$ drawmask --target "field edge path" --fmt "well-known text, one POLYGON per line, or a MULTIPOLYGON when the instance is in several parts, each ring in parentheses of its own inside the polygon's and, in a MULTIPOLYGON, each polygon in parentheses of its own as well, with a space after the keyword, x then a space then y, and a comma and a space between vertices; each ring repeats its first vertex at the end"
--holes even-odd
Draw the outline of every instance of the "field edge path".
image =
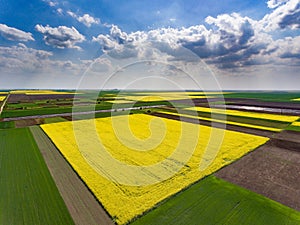
POLYGON ((63 157, 58 151, 56 147, 51 141, 48 137, 39 126, 31 126, 30 129, 52 176, 63 199, 76 225, 84 225, 99 224, 112 225, 114 224, 112 220, 83 183, 76 173, 73 171, 72 167, 67 163, 63 157))

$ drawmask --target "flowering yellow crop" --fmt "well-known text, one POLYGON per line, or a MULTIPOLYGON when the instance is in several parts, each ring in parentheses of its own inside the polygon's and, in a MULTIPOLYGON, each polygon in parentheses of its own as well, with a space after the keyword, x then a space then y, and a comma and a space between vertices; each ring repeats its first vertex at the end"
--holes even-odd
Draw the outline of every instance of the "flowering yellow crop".
POLYGON ((142 101, 146 102, 159 101, 163 101, 176 100, 180 100, 189 98, 188 94, 186 97, 180 96, 168 96, 164 95, 158 96, 154 95, 150 95, 148 96, 130 96, 126 97, 126 99, 134 101, 142 101))
POLYGON ((107 102, 115 104, 131 103, 135 103, 133 101, 127 100, 121 100, 118 99, 114 100, 105 101, 107 102))
POLYGON ((297 99, 291 99, 294 101, 300 101, 300 98, 295 98, 297 99))
POLYGON ((166 111, 160 113, 181 116, 191 118, 192 118, 209 121, 234 125, 245 127, 254 128, 263 130, 267 130, 277 132, 281 131, 282 129, 275 128, 263 126, 249 124, 236 122, 223 120, 216 119, 204 117, 188 115, 189 114, 180 114, 173 112, 164 112, 166 111))
POLYGON ((174 95, 167 93, 169 94, 152 95, 130 96, 126 96, 126 99, 134 101, 143 101, 147 102, 158 101, 162 101, 179 100, 189 99, 200 98, 211 98, 214 96, 207 96, 203 95, 199 96, 189 96, 188 94, 176 95, 174 93, 174 95))
POLYGON ((263 113, 253 112, 248 112, 244 111, 219 109, 214 108, 198 107, 193 107, 191 108, 186 108, 189 110, 193 110, 201 112, 206 112, 218 114, 223 114, 235 116, 249 117, 252 118, 264 119, 280 121, 287 122, 292 122, 298 119, 300 117, 295 116, 291 116, 272 114, 263 113))
POLYGON ((300 128, 300 121, 295 121, 297 122, 294 122, 290 125, 295 126, 299 126, 300 128))
POLYGON ((6 96, 0 96, 0 102, 5 100, 6 96))
POLYGON ((265 143, 267 138, 231 131, 214 128, 141 114, 135 114, 127 116, 117 116, 110 118, 102 118, 90 120, 71 121, 51 124, 40 125, 75 170, 118 224, 123 224, 142 214, 166 198, 178 192, 194 182, 210 174, 241 157, 248 152, 265 143))
POLYGON ((205 98, 210 98, 217 97, 214 95, 220 95, 230 93, 228 92, 223 92, 225 93, 219 92, 187 92, 181 91, 183 92, 177 91, 172 91, 168 92, 134 92, 134 94, 122 93, 118 95, 121 96, 129 100, 136 101, 143 101, 147 102, 158 101, 182 100, 186 99, 205 98))
POLYGON ((205 91, 203 92, 186 92, 190 95, 221 95, 225 94, 224 95, 232 93, 233 92, 213 92, 205 91))
POLYGON ((11 94, 18 94, 35 95, 39 95, 43 94, 47 95, 54 94, 73 94, 73 92, 64 92, 49 90, 13 90, 15 91, 10 91, 11 94))
POLYGON ((192 95, 190 96, 199 95, 216 95, 229 94, 233 92, 216 92, 202 91, 204 92, 198 91, 193 91, 195 92, 187 91, 166 91, 164 92, 135 92, 135 94, 142 95, 146 95, 144 96, 151 95, 155 95, 160 96, 169 95, 192 95))

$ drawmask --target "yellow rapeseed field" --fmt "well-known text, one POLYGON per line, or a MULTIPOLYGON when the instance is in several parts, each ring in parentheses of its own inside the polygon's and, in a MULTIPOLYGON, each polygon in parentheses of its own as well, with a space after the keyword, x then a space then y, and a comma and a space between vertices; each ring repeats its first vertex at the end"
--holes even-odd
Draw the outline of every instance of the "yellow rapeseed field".
POLYGON ((294 101, 300 101, 300 98, 295 98, 297 99, 291 99, 294 101))
POLYGON ((182 91, 182 92, 178 91, 174 92, 135 92, 134 94, 122 93, 118 95, 126 98, 126 99, 134 101, 143 101, 147 102, 156 101, 161 101, 180 100, 188 99, 203 98, 210 98, 217 97, 220 95, 230 93, 228 92, 223 92, 225 93, 219 92, 186 92, 182 91))
POLYGON ((0 96, 0 102, 5 100, 6 96, 0 96))
POLYGON ((222 109, 211 108, 201 107, 192 107, 186 109, 191 110, 202 112, 206 112, 218 114, 223 114, 235 116, 240 116, 245 117, 256 118, 272 120, 287 122, 292 122, 298 119, 300 117, 295 116, 291 116, 272 114, 262 113, 254 112, 240 111, 236 110, 232 110, 226 109, 228 110, 222 109))
POLYGON ((275 128, 263 126, 249 124, 236 122, 223 120, 216 119, 204 117, 188 115, 186 114, 180 114, 173 112, 168 112, 162 111, 161 113, 173 115, 181 116, 185 117, 198 119, 215 122, 223 123, 227 124, 240 126, 245 127, 254 128, 259 129, 272 131, 277 132, 281 131, 282 129, 275 128))
POLYGON ((72 121, 40 125, 43 129, 102 204, 118 224, 123 224, 142 214, 166 198, 178 192, 194 182, 210 174, 241 157, 248 152, 265 143, 267 138, 231 131, 155 117, 143 114, 128 115, 109 118, 102 118, 90 120, 72 121), (222 143, 219 147, 218 143, 222 143))
POLYGON ((300 121, 295 121, 297 122, 293 122, 292 125, 293 126, 299 126, 300 128, 300 121))
POLYGON ((72 92, 64 92, 49 90, 13 90, 15 91, 10 91, 10 94, 19 94, 34 95, 49 94, 49 95, 54 94, 72 94, 72 92))
POLYGON ((184 95, 185 94, 179 95, 162 94, 160 95, 154 95, 136 96, 126 96, 126 99, 134 101, 142 101, 146 102, 159 101, 163 101, 178 100, 191 99, 189 100, 196 98, 211 98, 214 96, 207 96, 203 95, 199 96, 189 96, 188 94, 184 95))
POLYGON ((160 96, 169 95, 167 96, 174 95, 192 95, 190 96, 199 95, 216 95, 229 94, 233 92, 213 92, 205 91, 207 92, 195 91, 194 92, 188 91, 167 91, 165 92, 135 92, 135 94, 142 95, 146 95, 144 96, 151 95, 155 95, 160 96))
POLYGON ((114 100, 105 101, 107 102, 115 104, 131 103, 135 103, 133 101, 127 100, 121 100, 118 99, 114 100))

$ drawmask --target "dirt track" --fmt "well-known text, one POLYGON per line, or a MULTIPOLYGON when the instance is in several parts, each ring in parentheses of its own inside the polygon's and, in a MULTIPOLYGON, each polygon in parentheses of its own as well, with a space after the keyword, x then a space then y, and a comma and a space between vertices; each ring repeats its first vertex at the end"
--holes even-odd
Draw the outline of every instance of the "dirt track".
POLYGON ((106 212, 84 184, 83 182, 73 170, 72 168, 59 152, 40 127, 36 126, 30 128, 32 133, 40 150, 45 161, 54 180, 65 203, 76 225, 94 225, 100 224, 111 225, 115 224, 113 222, 106 212))

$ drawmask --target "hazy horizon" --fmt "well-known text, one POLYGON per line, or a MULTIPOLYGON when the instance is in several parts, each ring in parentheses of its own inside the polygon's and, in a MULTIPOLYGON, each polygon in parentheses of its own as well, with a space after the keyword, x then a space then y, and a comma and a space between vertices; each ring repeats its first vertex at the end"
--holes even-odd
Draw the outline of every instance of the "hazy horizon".
POLYGON ((30 2, 2 0, 0 4, 1 9, 0 18, 0 89, 14 89, 31 88, 50 89, 117 88, 170 89, 177 85, 179 89, 256 90, 300 90, 300 26, 299 15, 300 5, 299 0, 270 0, 266 1, 254 0, 202 1, 190 0, 161 1, 155 0, 150 3, 134 0, 117 2, 100 0, 89 4, 82 0, 77 1, 35 0, 30 2), (118 76, 110 80, 118 72, 118 76))

